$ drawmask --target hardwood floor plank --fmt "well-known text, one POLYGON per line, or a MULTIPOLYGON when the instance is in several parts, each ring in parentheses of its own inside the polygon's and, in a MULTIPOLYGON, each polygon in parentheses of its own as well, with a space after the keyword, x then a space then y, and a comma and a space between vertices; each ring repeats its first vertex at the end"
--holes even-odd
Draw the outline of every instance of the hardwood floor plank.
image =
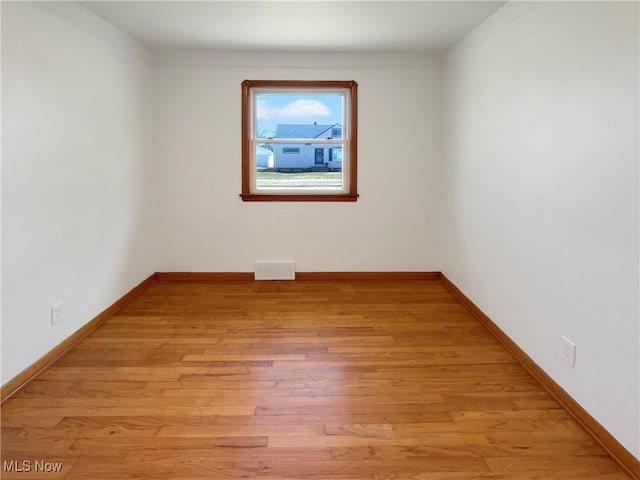
POLYGON ((613 473, 617 472, 619 467, 612 465, 607 456, 584 456, 554 455, 556 456, 524 457, 486 457, 485 460, 491 471, 516 472, 538 470, 554 472, 560 474, 566 471, 574 473, 582 472, 585 476, 591 473, 613 473))
POLYGON ((325 428, 324 430, 327 435, 338 435, 357 436, 365 438, 375 438, 388 440, 392 440, 394 437, 394 427, 390 424, 330 424, 325 424, 325 428))
POLYGON ((194 426, 168 426, 160 428, 157 434, 158 437, 186 437, 190 438, 199 437, 218 437, 241 436, 283 436, 292 435, 315 436, 324 434, 324 426, 321 424, 288 424, 284 425, 255 425, 241 426, 237 425, 227 426, 220 425, 194 426))
POLYGON ((374 480, 556 480, 560 478, 563 480, 584 480, 588 478, 590 480, 623 480, 629 478, 622 473, 610 473, 602 474, 590 472, 588 477, 579 472, 563 472, 563 475, 546 471, 537 471, 517 472, 517 477, 512 473, 480 472, 454 472, 450 473, 432 472, 416 474, 374 473, 371 478, 374 480))
POLYGON ((426 411, 409 413, 397 411, 385 412, 360 413, 350 412, 341 414, 337 412, 330 412, 320 417, 314 414, 261 415, 243 416, 218 416, 216 422, 220 425, 253 425, 322 423, 333 424, 372 424, 384 422, 390 423, 401 422, 405 423, 416 422, 450 422, 451 418, 448 412, 444 411, 426 411))
POLYGON ((448 446, 440 445, 433 446, 427 445, 389 445, 338 447, 331 447, 331 453, 334 458, 356 461, 372 458, 382 459, 387 458, 404 458, 408 461, 418 461, 422 458, 427 457, 443 458, 448 457, 473 457, 477 458, 490 457, 526 456, 537 458, 556 455, 563 455, 567 456, 576 455, 606 456, 603 450, 593 441, 586 441, 582 443, 576 442, 544 442, 528 445, 527 448, 522 448, 516 444, 507 443, 503 444, 465 445, 448 446))
POLYGON ((365 437, 357 434, 307 436, 301 435, 269 435, 268 447, 284 447, 303 446, 315 448, 372 446, 387 445, 409 446, 424 445, 430 446, 457 447, 489 445, 489 441, 483 433, 473 433, 461 435, 453 433, 426 433, 421 435, 397 437, 393 438, 365 437))

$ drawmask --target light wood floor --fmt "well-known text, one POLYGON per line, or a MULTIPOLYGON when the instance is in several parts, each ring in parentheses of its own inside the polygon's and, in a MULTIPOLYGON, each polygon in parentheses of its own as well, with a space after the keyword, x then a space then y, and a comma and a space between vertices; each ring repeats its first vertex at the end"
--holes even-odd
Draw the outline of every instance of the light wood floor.
POLYGON ((153 284, 144 294, 104 324, 2 408, 2 461, 31 461, 31 473, 3 473, 2 478, 64 478, 102 480, 128 478, 179 479, 217 479, 241 477, 267 479, 415 479, 434 480, 507 479, 610 480, 627 478, 614 462, 463 308, 437 281, 298 281, 292 282, 237 282, 202 284, 153 284), (35 461, 63 462, 62 473, 35 473, 35 461))

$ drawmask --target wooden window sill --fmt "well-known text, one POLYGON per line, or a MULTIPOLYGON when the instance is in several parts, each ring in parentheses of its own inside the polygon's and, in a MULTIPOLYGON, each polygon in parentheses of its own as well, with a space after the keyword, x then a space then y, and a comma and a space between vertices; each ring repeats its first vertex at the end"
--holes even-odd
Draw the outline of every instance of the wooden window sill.
POLYGON ((359 195, 355 194, 241 194, 240 196, 243 201, 256 202, 353 202, 357 201, 359 195))

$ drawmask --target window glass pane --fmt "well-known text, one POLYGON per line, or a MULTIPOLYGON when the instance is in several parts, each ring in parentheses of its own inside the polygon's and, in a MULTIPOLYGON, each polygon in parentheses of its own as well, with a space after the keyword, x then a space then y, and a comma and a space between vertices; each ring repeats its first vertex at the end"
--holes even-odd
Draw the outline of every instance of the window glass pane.
POLYGON ((342 138, 343 112, 343 106, 344 94, 315 94, 299 95, 266 93, 256 95, 256 104, 255 132, 256 138, 305 138, 309 139, 320 138, 342 138))
POLYGON ((342 159, 343 144, 325 143, 320 144, 266 143, 260 143, 256 148, 256 185, 258 189, 276 188, 281 189, 296 189, 311 188, 316 189, 339 190, 343 188, 342 159))

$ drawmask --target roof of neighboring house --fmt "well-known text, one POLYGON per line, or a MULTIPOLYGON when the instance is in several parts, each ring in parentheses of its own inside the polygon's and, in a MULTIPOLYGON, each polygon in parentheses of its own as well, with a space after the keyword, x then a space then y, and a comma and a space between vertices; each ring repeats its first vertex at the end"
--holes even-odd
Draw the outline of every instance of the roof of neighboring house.
POLYGON ((310 139, 323 137, 325 132, 328 132, 325 138, 332 137, 330 130, 334 127, 338 126, 342 127, 340 123, 330 124, 332 125, 322 124, 324 125, 316 124, 278 124, 273 138, 305 138, 310 139))

